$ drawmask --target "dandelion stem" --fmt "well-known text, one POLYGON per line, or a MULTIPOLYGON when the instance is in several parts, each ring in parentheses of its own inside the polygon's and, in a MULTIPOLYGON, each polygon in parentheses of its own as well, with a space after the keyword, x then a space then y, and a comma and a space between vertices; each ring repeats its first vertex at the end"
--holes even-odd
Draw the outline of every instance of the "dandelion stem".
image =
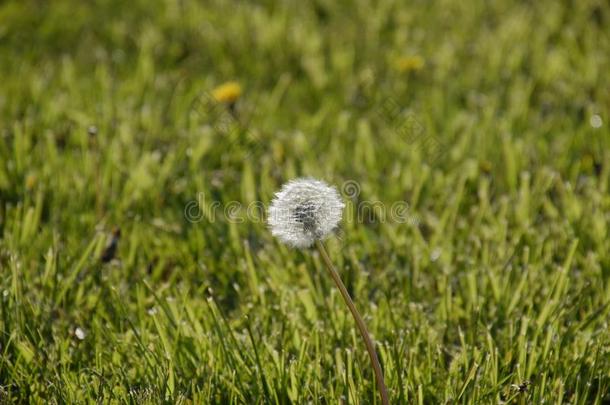
POLYGON ((364 341, 375 373, 376 381, 383 405, 389 405, 387 389, 384 382, 383 374, 373 342, 370 337, 365 324, 361 316, 357 310, 350 296, 337 271, 332 263, 324 245, 321 241, 316 240, 316 246, 326 265, 327 269, 341 293, 356 322, 357 326, 364 341))

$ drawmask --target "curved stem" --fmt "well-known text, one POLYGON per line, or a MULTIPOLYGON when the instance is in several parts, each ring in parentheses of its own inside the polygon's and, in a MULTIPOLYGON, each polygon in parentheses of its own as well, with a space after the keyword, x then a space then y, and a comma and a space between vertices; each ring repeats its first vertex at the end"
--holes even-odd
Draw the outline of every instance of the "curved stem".
POLYGON ((389 405, 388 395, 380 363, 373 342, 370 337, 364 321, 357 310, 350 296, 337 271, 333 265, 325 248, 321 241, 316 241, 316 246, 326 265, 326 267, 342 295, 355 320, 360 333, 365 343, 375 374, 377 386, 380 393, 381 399, 383 405, 389 405))

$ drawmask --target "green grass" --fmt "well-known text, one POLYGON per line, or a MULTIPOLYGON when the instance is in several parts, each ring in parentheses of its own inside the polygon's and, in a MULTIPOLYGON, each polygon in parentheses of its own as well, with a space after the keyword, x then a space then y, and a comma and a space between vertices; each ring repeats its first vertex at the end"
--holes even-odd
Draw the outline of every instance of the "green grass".
POLYGON ((99 1, 95 8, 85 2, 24 0, 0 3, 0 403, 361 403, 380 403, 367 354, 345 305, 314 251, 293 251, 277 243, 261 221, 231 221, 220 212, 190 223, 184 209, 201 195, 207 205, 240 202, 243 209, 254 200, 266 205, 284 181, 306 174, 340 186, 349 179, 358 183, 361 193, 349 202, 341 234, 328 242, 329 251, 376 341, 393 403, 450 404, 601 404, 610 402, 610 80, 610 7, 602 0, 519 2, 456 1, 294 2, 99 1), (361 201, 406 202, 416 223, 387 220, 358 221, 355 208, 361 201), (223 106, 202 102, 216 86, 234 79, 244 88, 232 117, 223 106), (115 226, 122 230, 114 261, 105 264, 99 259, 115 226), (402 73, 395 65, 402 58, 422 57, 425 66, 402 73))

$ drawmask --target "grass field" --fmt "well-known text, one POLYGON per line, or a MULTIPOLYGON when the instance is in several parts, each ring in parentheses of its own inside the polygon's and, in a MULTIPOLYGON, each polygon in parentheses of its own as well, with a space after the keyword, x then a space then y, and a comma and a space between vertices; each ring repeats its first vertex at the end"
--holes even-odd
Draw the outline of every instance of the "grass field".
POLYGON ((231 404, 292 403, 379 404, 370 361, 350 315, 316 251, 290 249, 273 239, 260 214, 285 180, 310 175, 336 185, 347 203, 341 230, 326 246, 375 339, 393 404, 610 404, 610 6, 604 0, 518 2, 449 0, 401 2, 397 0, 292 2, 113 0, 95 2, 25 0, 0 2, 0 403, 198 403, 231 404), (362 217, 358 208, 369 203, 377 207, 362 217), (399 216, 389 210, 398 203, 403 209, 399 216))

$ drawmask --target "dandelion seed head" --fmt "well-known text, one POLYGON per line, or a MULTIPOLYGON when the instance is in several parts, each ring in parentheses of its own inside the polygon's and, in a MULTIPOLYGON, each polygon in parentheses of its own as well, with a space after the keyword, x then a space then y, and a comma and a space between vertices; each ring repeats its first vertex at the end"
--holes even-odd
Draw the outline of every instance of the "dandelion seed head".
POLYGON ((310 247, 316 240, 322 240, 328 237, 337 227, 341 220, 344 204, 337 190, 324 182, 310 178, 299 178, 284 184, 271 203, 269 210, 268 223, 273 235, 289 246, 300 248, 310 247))
POLYGON ((600 128, 603 124, 603 121, 600 115, 596 114, 595 114, 590 117, 589 122, 591 126, 592 127, 596 129, 600 128))
POLYGON ((80 340, 84 340, 86 336, 86 334, 84 330, 82 328, 78 327, 77 327, 74 332, 74 335, 80 340))

